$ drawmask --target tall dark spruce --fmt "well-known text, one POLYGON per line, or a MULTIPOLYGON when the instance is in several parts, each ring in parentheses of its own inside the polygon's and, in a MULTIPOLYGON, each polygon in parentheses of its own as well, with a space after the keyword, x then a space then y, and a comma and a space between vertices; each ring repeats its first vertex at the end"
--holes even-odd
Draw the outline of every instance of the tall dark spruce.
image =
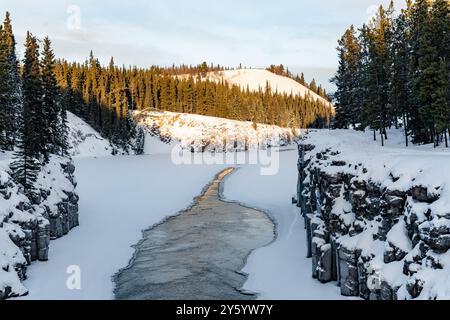
POLYGON ((27 33, 25 48, 25 57, 24 57, 22 89, 23 95, 23 109, 20 116, 18 142, 15 158, 10 167, 12 176, 16 182, 20 183, 25 188, 25 193, 30 194, 34 192, 34 185, 41 166, 40 160, 45 149, 45 145, 42 140, 42 130, 45 126, 45 117, 42 111, 42 76, 40 70, 39 53, 39 49, 36 38, 29 33, 27 33))
POLYGON ((336 114, 334 126, 337 128, 348 128, 351 124, 354 128, 359 120, 357 117, 358 113, 357 110, 361 107, 358 94, 358 88, 360 85, 358 77, 359 76, 361 56, 360 58, 361 51, 360 46, 356 37, 356 30, 352 25, 345 33, 343 37, 339 41, 338 51, 339 57, 339 66, 337 74, 332 80, 337 85, 337 90, 335 94, 336 104, 336 114))
POLYGON ((62 105, 67 101, 67 97, 63 95, 58 85, 55 70, 55 65, 56 63, 53 51, 51 47, 51 41, 45 37, 41 64, 42 76, 43 100, 42 108, 45 115, 47 129, 45 139, 46 149, 45 159, 48 160, 50 154, 67 155, 68 149, 67 132, 68 130, 66 106, 62 105))
POLYGON ((18 116, 21 111, 21 81, 19 73, 19 68, 15 50, 16 43, 12 29, 11 20, 8 11, 2 27, 0 25, 0 90, 2 94, 0 96, 0 148, 12 151, 17 138, 18 130, 18 116))

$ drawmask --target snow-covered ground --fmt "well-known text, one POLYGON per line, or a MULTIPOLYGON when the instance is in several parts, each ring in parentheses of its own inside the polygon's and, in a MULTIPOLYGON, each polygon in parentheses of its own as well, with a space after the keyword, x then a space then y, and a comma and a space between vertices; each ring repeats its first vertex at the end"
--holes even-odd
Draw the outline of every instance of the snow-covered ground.
POLYGON ((280 152, 280 170, 276 175, 268 176, 260 176, 260 169, 257 165, 241 167, 238 171, 229 177, 225 182, 224 195, 227 199, 238 201, 253 207, 261 209, 269 213, 277 226, 277 238, 272 244, 256 250, 251 254, 243 271, 250 275, 243 289, 258 293, 259 299, 320 299, 327 300, 342 299, 338 287, 334 284, 323 285, 311 278, 311 265, 310 260, 306 259, 306 245, 304 223, 296 206, 291 204, 291 198, 295 195, 298 173, 297 168, 298 150, 294 147, 280 152))
POLYGON ((85 157, 89 157, 110 156, 113 150, 108 140, 104 138, 88 124, 80 118, 70 112, 67 112, 68 123, 69 131, 68 136, 70 143, 70 149, 69 151, 72 156, 85 157))
MULTIPOLYGON (((308 95, 314 99, 331 104, 314 92, 292 79, 275 74, 267 70, 261 69, 236 69, 238 70, 233 70, 210 72, 207 75, 204 79, 205 80, 220 82, 224 80, 233 85, 237 85, 245 90, 248 88, 253 91, 257 91, 260 89, 265 90, 268 83, 269 84, 273 93, 288 94, 298 95, 299 96, 304 97, 308 95)), ((185 79, 188 76, 177 76, 185 79)))
POLYGON ((421 185, 431 190, 440 187, 439 193, 442 199, 450 200, 450 163, 450 148, 440 147, 434 149, 433 144, 427 145, 412 145, 405 147, 403 132, 399 130, 389 130, 385 146, 381 147, 378 135, 378 141, 373 141, 373 133, 369 131, 365 133, 351 130, 312 130, 307 136, 305 143, 313 144, 321 150, 330 149, 341 152, 337 157, 350 163, 362 163, 368 171, 366 175, 374 181, 381 182, 392 188, 399 188, 405 191, 415 185, 421 185), (400 178, 392 183, 391 173, 400 178))

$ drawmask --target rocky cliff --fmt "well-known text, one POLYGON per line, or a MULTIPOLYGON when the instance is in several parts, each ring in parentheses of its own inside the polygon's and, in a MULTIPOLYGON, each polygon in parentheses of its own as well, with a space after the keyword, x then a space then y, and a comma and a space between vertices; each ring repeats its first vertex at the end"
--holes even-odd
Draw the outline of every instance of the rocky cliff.
POLYGON ((417 163, 432 162, 428 166, 416 164, 412 158, 404 162, 392 159, 378 161, 367 156, 359 159, 342 154, 338 148, 315 146, 305 141, 299 148, 299 164, 298 203, 305 221, 308 253, 312 261, 312 276, 322 282, 336 281, 340 287, 342 295, 384 300, 401 299, 450 299, 450 200, 445 182, 438 178, 443 169, 438 167, 446 163, 444 158, 433 164, 433 159, 417 163))
POLYGON ((9 160, 7 156, 0 163, 0 300, 25 295, 29 292, 21 282, 27 278, 27 266, 34 261, 48 261, 48 255, 50 240, 61 237, 79 224, 78 217, 78 197, 75 191, 76 183, 74 176, 75 167, 71 161, 65 158, 53 157, 48 165, 43 168, 37 179, 35 196, 29 198, 23 194, 21 187, 14 183, 8 173, 9 160))
POLYGON ((211 152, 216 153, 242 151, 263 149, 273 146, 282 146, 290 144, 296 136, 298 130, 289 128, 284 128, 272 125, 258 124, 251 122, 239 121, 198 115, 156 111, 142 111, 140 112, 135 112, 135 119, 138 124, 148 132, 149 138, 154 137, 165 143, 172 145, 173 150, 177 145, 180 150, 187 150, 193 152, 211 152))

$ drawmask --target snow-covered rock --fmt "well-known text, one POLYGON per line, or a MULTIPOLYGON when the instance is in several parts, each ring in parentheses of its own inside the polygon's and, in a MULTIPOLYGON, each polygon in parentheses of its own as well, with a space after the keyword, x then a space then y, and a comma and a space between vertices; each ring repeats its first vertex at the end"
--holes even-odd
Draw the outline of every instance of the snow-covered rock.
POLYGON ((429 150, 429 146, 402 148, 395 142, 399 140, 396 132, 385 149, 371 143, 369 134, 345 130, 323 131, 311 132, 300 145, 300 159, 299 164, 300 178, 298 198, 307 226, 307 235, 313 261, 313 276, 322 281, 338 281, 343 295, 358 296, 367 299, 450 299, 450 267, 449 263, 450 235, 450 173, 447 169, 450 158, 450 152, 443 149, 429 150))
POLYGON ((21 282, 26 279, 27 266, 36 260, 43 261, 48 260, 48 255, 50 239, 60 237, 66 234, 74 227, 78 225, 78 197, 75 191, 76 181, 73 175, 75 168, 71 161, 65 158, 53 156, 48 164, 41 169, 35 187, 38 195, 30 199, 24 195, 20 186, 14 183, 9 174, 9 165, 12 160, 12 153, 3 153, 0 159, 0 299, 24 295, 28 292, 21 282))
POLYGON ((166 152, 175 146, 179 146, 183 149, 195 152, 202 152, 207 151, 216 152, 239 151, 253 150, 273 146, 281 146, 289 144, 294 140, 300 131, 271 125, 257 124, 249 122, 231 120, 220 118, 196 115, 167 112, 149 111, 135 112, 135 118, 138 124, 147 130, 148 134, 146 140, 145 153, 154 153, 155 150, 166 149, 166 152), (166 145, 165 148, 159 143, 154 142, 155 137, 166 145))

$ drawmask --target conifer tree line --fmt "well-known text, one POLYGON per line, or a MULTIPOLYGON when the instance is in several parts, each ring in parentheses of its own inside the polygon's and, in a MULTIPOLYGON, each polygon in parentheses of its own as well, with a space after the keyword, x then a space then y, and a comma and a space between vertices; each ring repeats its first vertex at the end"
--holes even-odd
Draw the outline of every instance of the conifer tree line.
POLYGON ((67 156, 67 120, 55 74, 55 59, 49 38, 44 39, 40 49, 40 43, 31 33, 27 33, 24 58, 21 65, 16 57, 16 43, 12 28, 10 16, 7 12, 6 17, 0 28, 0 151, 14 151, 14 159, 10 166, 11 174, 15 181, 23 186, 26 193, 32 194, 34 190, 33 185, 42 166, 48 163, 51 154, 67 156))
MULTIPOLYGON (((181 76, 191 75, 195 77, 199 75, 204 78, 211 72, 216 72, 234 70, 236 68, 222 66, 219 64, 216 65, 212 63, 203 62, 196 66, 183 64, 178 66, 174 65, 168 67, 152 66, 151 69, 156 73, 169 76, 177 75, 181 76)), ((317 84, 316 80, 313 78, 309 84, 306 80, 304 73, 294 74, 286 67, 282 64, 278 65, 271 64, 266 70, 278 75, 290 78, 294 80, 330 102, 331 100, 325 88, 317 84)), ((242 70, 242 64, 238 67, 242 70)))
MULTIPOLYGON (((85 63, 72 63, 65 60, 57 60, 56 71, 58 83, 63 92, 65 104, 68 110, 81 117, 115 144, 124 147, 137 135, 132 115, 132 111, 156 110, 212 116, 257 123, 270 124, 293 128, 315 126, 321 127, 328 125, 333 112, 329 105, 310 96, 302 97, 292 95, 273 93, 270 86, 255 92, 224 82, 217 83, 203 78, 204 72, 209 72, 212 68, 204 64, 192 70, 185 66, 173 69, 153 67, 147 69, 134 67, 118 67, 112 58, 107 68, 102 66, 92 53, 85 63), (188 76, 178 77, 180 70, 187 71, 188 76), (171 70, 176 71, 172 75, 171 70)), ((223 69, 218 65, 215 71, 223 69)))
POLYGON ((278 65, 271 65, 265 69, 278 75, 284 76, 292 79, 304 86, 325 99, 331 101, 326 90, 322 85, 317 85, 315 78, 309 83, 305 80, 305 76, 303 72, 294 75, 289 69, 282 64, 278 65))
POLYGON ((197 74, 205 75, 210 72, 215 72, 219 71, 232 70, 232 68, 224 67, 218 64, 216 66, 212 63, 208 64, 207 62, 203 62, 197 66, 183 64, 178 66, 174 65, 168 67, 152 66, 151 68, 158 73, 168 75, 199 75, 197 74))
POLYGON ((369 127, 373 130, 375 139, 380 136, 382 145, 388 137, 386 129, 394 126, 404 128, 406 146, 410 139, 415 143, 433 143, 437 146, 444 142, 447 148, 450 128, 450 2, 446 0, 407 0, 405 9, 397 13, 392 2, 388 8, 380 6, 376 15, 370 22, 357 29, 352 25, 339 41, 338 51, 339 59, 339 68, 332 81, 336 84, 337 90, 334 96, 336 104, 335 128, 350 128, 363 129, 369 127))

